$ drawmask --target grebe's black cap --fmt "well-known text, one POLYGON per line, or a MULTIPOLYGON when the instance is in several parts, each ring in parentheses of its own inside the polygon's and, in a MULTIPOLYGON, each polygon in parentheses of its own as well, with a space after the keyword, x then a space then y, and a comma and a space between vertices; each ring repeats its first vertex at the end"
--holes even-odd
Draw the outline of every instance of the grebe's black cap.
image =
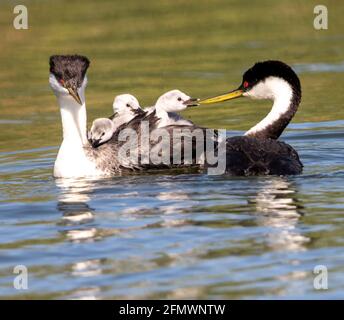
POLYGON ((300 92, 301 90, 300 80, 292 68, 283 62, 275 60, 266 60, 268 61, 254 63, 254 66, 249 69, 244 73, 242 82, 241 89, 248 90, 259 82, 264 80, 269 77, 277 77, 282 79, 289 83, 293 88, 296 91, 300 92))
POLYGON ((81 86, 90 63, 89 59, 87 57, 79 55, 54 55, 50 57, 50 72, 56 76, 57 80, 62 80, 67 83, 73 79, 75 84, 79 87, 81 86))
POLYGON ((89 58, 79 55, 54 55, 50 57, 50 71, 56 78, 59 83, 68 90, 71 96, 80 104, 82 104, 81 100, 78 93, 78 88, 80 88, 83 82, 88 68, 90 64, 89 58))

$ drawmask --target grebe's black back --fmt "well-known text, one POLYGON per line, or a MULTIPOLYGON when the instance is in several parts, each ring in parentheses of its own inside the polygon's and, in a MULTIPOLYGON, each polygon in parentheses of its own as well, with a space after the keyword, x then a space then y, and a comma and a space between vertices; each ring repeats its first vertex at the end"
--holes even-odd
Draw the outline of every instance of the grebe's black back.
MULTIPOLYGON (((205 165, 198 161, 196 146, 192 140, 193 130, 209 131, 196 125, 185 126, 189 130, 192 143, 192 159, 191 163, 182 158, 180 163, 175 163, 173 150, 177 147, 174 138, 174 130, 179 130, 184 126, 171 125, 156 130, 165 130, 169 133, 167 141, 160 150, 171 150, 171 162, 158 164, 152 161, 150 152, 159 143, 153 138, 149 137, 147 144, 137 144, 136 149, 139 161, 122 153, 123 147, 127 142, 120 139, 122 129, 131 129, 140 136, 142 122, 147 120, 151 128, 156 128, 158 119, 153 113, 143 112, 127 123, 119 127, 108 141, 96 148, 92 147, 87 138, 86 121, 86 106, 85 91, 87 83, 86 73, 89 66, 89 60, 85 57, 76 55, 68 56, 51 56, 50 61, 50 71, 49 82, 58 100, 60 108, 63 131, 63 140, 56 159, 54 169, 54 176, 63 178, 93 176, 111 176, 121 174, 128 171, 144 171, 148 170, 196 167, 201 170, 208 167, 209 159, 205 158, 205 165)), ((295 150, 285 143, 276 140, 294 115, 300 101, 301 93, 299 80, 293 71, 283 63, 274 61, 268 61, 256 65, 245 73, 243 82, 239 89, 228 94, 202 101, 206 103, 222 101, 241 96, 249 96, 262 99, 266 98, 274 100, 274 104, 270 114, 257 125, 248 131, 244 137, 235 137, 225 140, 225 152, 224 156, 226 161, 225 172, 235 175, 244 175, 273 174, 280 175, 301 173, 302 165, 295 150)), ((206 145, 209 139, 213 142, 218 138, 216 134, 209 138, 205 133, 200 144, 206 145)), ((180 102, 186 105, 193 105, 194 101, 184 98, 180 102)), ((181 139, 179 150, 186 150, 185 139, 181 139)), ((215 141, 216 147, 221 146, 215 141)))
POLYGON ((295 114, 301 101, 301 87, 299 79, 295 72, 285 63, 278 61, 267 61, 257 63, 251 68, 244 73, 242 82, 238 89, 225 94, 200 101, 200 104, 206 104, 219 102, 241 97, 248 97, 254 99, 268 99, 273 101, 273 105, 271 110, 265 118, 245 133, 245 136, 228 138, 226 147, 227 173, 235 175, 284 175, 301 174, 303 166, 296 151, 289 145, 283 142, 277 140, 295 114))

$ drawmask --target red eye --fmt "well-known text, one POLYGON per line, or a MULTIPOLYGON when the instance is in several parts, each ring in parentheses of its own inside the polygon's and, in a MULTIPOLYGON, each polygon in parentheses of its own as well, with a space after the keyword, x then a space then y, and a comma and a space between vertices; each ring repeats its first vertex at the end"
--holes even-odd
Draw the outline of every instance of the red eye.
POLYGON ((247 88, 249 85, 250 84, 246 81, 244 81, 243 86, 245 88, 247 88))
POLYGON ((64 80, 62 79, 61 78, 59 82, 62 84, 60 85, 64 85, 64 80))

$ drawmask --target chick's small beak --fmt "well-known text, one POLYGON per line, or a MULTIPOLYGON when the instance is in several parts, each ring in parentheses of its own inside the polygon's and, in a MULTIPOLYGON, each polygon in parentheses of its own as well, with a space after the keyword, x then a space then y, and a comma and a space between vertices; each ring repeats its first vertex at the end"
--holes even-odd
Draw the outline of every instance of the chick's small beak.
POLYGON ((90 142, 93 148, 97 148, 101 143, 101 139, 91 139, 90 142))
POLYGON ((146 114, 144 113, 146 112, 141 109, 135 109, 135 114, 140 115, 146 114))
POLYGON ((116 112, 108 118, 111 120, 112 120, 118 116, 118 113, 116 112))
POLYGON ((233 99, 237 98, 242 96, 244 92, 241 88, 239 88, 228 93, 221 95, 205 99, 199 101, 199 104, 207 104, 216 103, 233 99))
POLYGON ((78 93, 77 88, 67 87, 66 88, 71 96, 81 105, 82 105, 82 102, 78 93))
POLYGON ((197 106, 200 104, 198 103, 199 99, 197 98, 191 98, 183 102, 183 104, 189 107, 196 106, 197 106))

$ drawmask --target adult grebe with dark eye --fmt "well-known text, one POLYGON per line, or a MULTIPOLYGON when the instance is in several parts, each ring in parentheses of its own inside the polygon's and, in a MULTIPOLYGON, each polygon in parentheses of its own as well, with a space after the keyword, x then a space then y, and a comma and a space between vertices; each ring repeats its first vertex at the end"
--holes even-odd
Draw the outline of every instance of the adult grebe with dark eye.
MULTIPOLYGON (((50 57, 50 69, 49 82, 51 87, 57 98, 60 109, 63 132, 63 138, 54 166, 54 176, 63 178, 80 177, 94 177, 118 175, 124 172, 140 171, 146 169, 167 169, 176 165, 156 164, 149 158, 149 163, 141 163, 137 158, 124 156, 120 151, 125 143, 119 136, 123 129, 128 128, 140 134, 141 130, 140 122, 147 120, 146 115, 149 113, 142 110, 133 118, 128 119, 115 130, 114 134, 97 148, 93 148, 87 138, 86 122, 87 118, 85 92, 87 84, 87 77, 86 75, 90 62, 85 56, 75 55, 55 55, 50 57)), ((195 101, 184 94, 179 101, 176 96, 176 100, 184 108, 195 105, 195 101)), ((147 152, 146 148, 137 146, 137 152, 138 158, 142 158, 143 153, 147 152)), ((111 122, 108 131, 112 134, 111 122)), ((148 144, 155 145, 150 140, 148 144)), ((159 120, 156 116, 154 122, 159 120)), ((132 104, 128 107, 134 107, 132 104)), ((176 166, 180 166, 179 162, 176 166)))
MULTIPOLYGON (((141 122, 147 120, 146 112, 121 126, 108 141, 97 148, 93 148, 87 139, 86 128, 86 108, 85 91, 87 83, 86 73, 90 62, 86 57, 77 55, 60 55, 50 57, 50 71, 49 82, 57 98, 60 109, 63 129, 63 140, 54 165, 54 177, 112 176, 126 172, 148 170, 176 168, 190 168, 190 163, 181 158, 181 162, 175 162, 156 164, 149 156, 148 163, 141 161, 148 152, 145 145, 137 147, 138 163, 135 158, 123 156, 119 151, 125 143, 119 137, 119 133, 124 127, 135 131, 140 136, 141 122)), ((270 61, 256 65, 244 75, 244 80, 239 89, 222 96, 204 100, 203 103, 219 102, 243 95, 259 98, 274 99, 274 105, 272 110, 264 120, 247 132, 245 137, 235 137, 225 140, 226 173, 234 175, 249 175, 274 174, 278 175, 297 174, 302 171, 302 165, 295 150, 287 144, 272 139, 278 137, 289 122, 294 114, 300 101, 301 92, 298 78, 289 67, 282 63, 270 61)), ((175 148, 176 144, 173 138, 174 129, 183 127, 175 125, 169 125, 163 128, 169 135, 168 145, 164 145, 164 148, 172 149, 172 161, 174 157, 174 150, 186 150, 185 139, 179 141, 180 148, 175 148)), ((207 156, 204 163, 198 162, 197 153, 192 152, 192 164, 201 169, 210 167, 207 156)), ((187 125, 191 136, 194 129, 207 130, 194 125, 187 125)), ((189 99, 183 102, 183 107, 194 105, 195 101, 189 99)), ((205 145, 207 141, 218 143, 214 139, 203 134, 205 145)), ((157 142, 149 139, 148 144, 149 150, 155 147, 157 142)), ((191 146, 194 152, 194 144, 191 138, 191 146)), ((218 146, 223 146, 223 139, 218 146)))
POLYGON ((270 174, 286 175, 287 174, 298 174, 302 172, 302 164, 296 151, 289 145, 280 141, 276 141, 292 119, 296 112, 301 100, 301 87, 299 79, 295 72, 287 65, 280 61, 271 61, 258 62, 251 68, 244 73, 242 82, 239 88, 228 93, 199 101, 200 104, 207 104, 220 102, 241 97, 248 97, 254 99, 268 99, 273 101, 273 105, 271 110, 265 118, 246 132, 245 136, 229 138, 227 140, 227 171, 232 174, 241 175, 270 174))

